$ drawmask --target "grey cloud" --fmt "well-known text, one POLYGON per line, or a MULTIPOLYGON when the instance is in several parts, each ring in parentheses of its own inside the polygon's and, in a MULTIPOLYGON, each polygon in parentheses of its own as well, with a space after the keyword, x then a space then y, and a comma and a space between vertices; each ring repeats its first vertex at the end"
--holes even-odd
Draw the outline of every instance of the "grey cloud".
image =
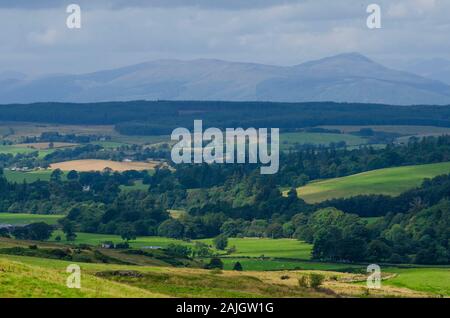
POLYGON ((395 2, 403 8, 392 11, 393 0, 353 0, 337 1, 315 0, 292 1, 268 0, 199 0, 195 1, 139 0, 92 0, 42 1, 0 0, 0 38, 3 44, 0 48, 0 71, 10 69, 28 73, 79 73, 117 67, 151 60, 168 58, 183 59, 209 58, 283 65, 297 64, 308 60, 350 51, 357 51, 381 62, 389 60, 393 66, 399 61, 417 58, 450 57, 449 24, 450 0, 399 0, 395 2), (68 30, 65 25, 66 14, 64 6, 72 2, 82 4, 83 26, 81 30, 68 30), (383 14, 383 30, 368 30, 366 26, 366 5, 373 2, 380 2, 383 14), (42 10, 30 10, 38 4, 42 10), (5 8, 20 8, 24 10, 9 10, 5 8))
POLYGON ((0 3, 0 8, 42 9, 54 8, 59 7, 66 6, 71 3, 75 3, 90 8, 106 8, 115 9, 139 7, 159 7, 163 8, 178 7, 190 7, 226 9, 232 10, 261 8, 279 5, 300 3, 310 1, 308 0, 74 0, 70 1, 52 0, 41 0, 37 1, 29 0, 2 0, 0 3))

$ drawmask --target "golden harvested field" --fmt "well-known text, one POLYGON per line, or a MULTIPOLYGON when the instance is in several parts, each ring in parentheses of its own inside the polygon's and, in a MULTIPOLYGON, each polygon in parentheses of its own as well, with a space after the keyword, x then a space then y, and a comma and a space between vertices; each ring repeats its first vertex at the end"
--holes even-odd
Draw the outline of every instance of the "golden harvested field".
POLYGON ((87 160, 76 160, 57 163, 51 164, 50 169, 59 169, 65 171, 69 171, 74 170, 82 172, 93 171, 101 171, 107 168, 117 171, 121 172, 129 170, 139 170, 137 171, 154 169, 154 168, 162 163, 158 162, 119 162, 115 161, 105 160, 85 159, 87 160))
MULTIPOLYGON (((29 148, 39 150, 45 150, 50 149, 50 143, 46 142, 41 142, 43 143, 26 143, 14 145, 17 147, 29 148)), ((78 146, 74 143, 56 142, 52 144, 54 149, 58 148, 62 148, 78 146)))

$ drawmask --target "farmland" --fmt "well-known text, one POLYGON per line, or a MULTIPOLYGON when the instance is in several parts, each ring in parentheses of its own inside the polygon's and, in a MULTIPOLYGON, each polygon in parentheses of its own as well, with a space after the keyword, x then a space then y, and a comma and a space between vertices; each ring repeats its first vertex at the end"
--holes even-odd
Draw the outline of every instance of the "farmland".
POLYGON ((387 268, 384 270, 397 274, 397 276, 385 282, 387 285, 412 289, 415 290, 432 293, 437 295, 450 296, 450 267, 445 268, 411 268, 407 269, 399 268, 387 268))
POLYGON ((6 224, 19 225, 32 223, 37 222, 44 222, 48 224, 56 224, 59 219, 63 217, 62 215, 45 215, 35 214, 15 213, 0 213, 0 224, 6 224))
MULTIPOLYGON (((289 239, 281 239, 247 238, 229 238, 229 246, 235 246, 237 251, 229 255, 231 257, 271 257, 292 258, 306 260, 310 259, 311 245, 297 240, 289 239)), ((137 248, 143 248, 151 246, 165 247, 172 243, 193 246, 193 242, 191 242, 154 236, 148 236, 144 237, 138 237, 136 240, 130 241, 130 246, 137 248)), ((115 243, 121 242, 123 240, 117 235, 97 234, 85 233, 77 233, 77 237, 75 243, 80 244, 99 245, 103 242, 107 241, 111 241, 115 243)), ((199 241, 212 246, 212 239, 204 239, 199 241)), ((53 238, 59 236, 64 237, 61 231, 55 231, 53 238)))
POLYGON ((354 146, 364 144, 366 144, 366 140, 360 137, 348 134, 319 133, 295 132, 297 133, 284 133, 280 135, 280 149, 287 150, 293 147, 297 144, 303 144, 322 145, 327 146, 332 143, 345 142, 349 146, 354 146))
MULTIPOLYGON (((290 258, 308 260, 311 256, 311 245, 294 239, 280 239, 258 238, 230 238, 228 241, 229 246, 236 246, 236 252, 230 254, 230 256, 261 257, 286 258, 290 258)), ((208 244, 212 244, 212 240, 201 240, 208 244)))
POLYGON ((450 128, 444 127, 427 126, 407 125, 353 125, 349 126, 341 125, 329 125, 327 126, 320 126, 321 128, 330 129, 336 129, 341 131, 342 133, 347 134, 352 132, 356 132, 360 130, 369 128, 375 131, 380 131, 392 133, 398 133, 404 135, 411 135, 409 136, 418 135, 435 135, 450 134, 450 128))
POLYGON ((10 154, 14 155, 21 154, 27 154, 35 152, 38 152, 38 158, 42 158, 46 155, 54 151, 54 149, 37 149, 33 148, 23 145, 22 146, 16 145, 0 145, 0 154, 10 154))
POLYGON ((398 167, 375 170, 345 177, 313 182, 303 187, 298 188, 296 193, 308 203, 320 202, 328 199, 349 197, 366 194, 383 194, 392 196, 396 196, 405 191, 420 185, 425 178, 431 178, 442 174, 446 174, 450 172, 450 162, 433 164, 398 167))
POLYGON ((57 142, 53 143, 45 142, 41 142, 39 143, 30 143, 18 144, 14 145, 14 147, 18 147, 27 148, 34 150, 46 150, 54 148, 64 148, 77 146, 78 145, 73 143, 57 142))
POLYGON ((50 170, 41 170, 26 172, 20 171, 4 170, 4 174, 8 181, 12 182, 21 183, 25 181, 28 183, 34 182, 38 180, 45 181, 51 180, 50 179, 50 178, 52 171, 50 170))
POLYGON ((106 168, 110 168, 114 171, 141 170, 148 170, 153 169, 159 164, 154 162, 121 162, 106 160, 102 160, 88 159, 86 160, 75 160, 57 163, 50 165, 51 169, 59 169, 65 171, 75 170, 78 171, 101 171, 106 168))

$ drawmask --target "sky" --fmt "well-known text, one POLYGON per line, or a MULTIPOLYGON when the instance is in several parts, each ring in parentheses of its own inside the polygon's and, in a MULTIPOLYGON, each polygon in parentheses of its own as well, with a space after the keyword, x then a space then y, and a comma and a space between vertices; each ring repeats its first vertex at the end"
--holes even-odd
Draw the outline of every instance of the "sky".
POLYGON ((359 52, 377 61, 392 67, 402 68, 409 62, 425 59, 440 58, 450 59, 450 0, 204 0, 0 0, 0 72, 16 71, 31 75, 93 72, 159 59, 189 59, 206 58, 280 65, 294 65, 307 61, 346 52, 359 52), (66 25, 67 14, 66 9, 71 2, 81 6, 82 29, 68 29, 66 25), (366 23, 368 15, 366 8, 372 2, 381 6, 382 29, 368 29, 366 23))

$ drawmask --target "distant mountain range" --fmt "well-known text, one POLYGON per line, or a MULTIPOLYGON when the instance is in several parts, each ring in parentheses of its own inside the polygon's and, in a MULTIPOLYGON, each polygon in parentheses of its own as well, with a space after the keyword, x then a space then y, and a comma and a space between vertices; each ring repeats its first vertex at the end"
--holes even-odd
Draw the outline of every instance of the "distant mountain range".
POLYGON ((406 69, 409 71, 419 75, 441 81, 445 83, 450 85, 450 60, 443 59, 439 58, 435 58, 433 59, 421 60, 411 63, 406 64, 406 69))
POLYGON ((204 59, 187 61, 173 60, 159 60, 111 70, 79 75, 53 75, 37 78, 28 78, 22 74, 10 72, 0 74, 0 104, 54 101, 59 102, 90 102, 140 100, 181 100, 260 101, 295 102, 320 101, 375 103, 398 105, 429 104, 450 104, 450 86, 442 82, 406 72, 387 68, 358 53, 348 53, 287 67, 204 59))

